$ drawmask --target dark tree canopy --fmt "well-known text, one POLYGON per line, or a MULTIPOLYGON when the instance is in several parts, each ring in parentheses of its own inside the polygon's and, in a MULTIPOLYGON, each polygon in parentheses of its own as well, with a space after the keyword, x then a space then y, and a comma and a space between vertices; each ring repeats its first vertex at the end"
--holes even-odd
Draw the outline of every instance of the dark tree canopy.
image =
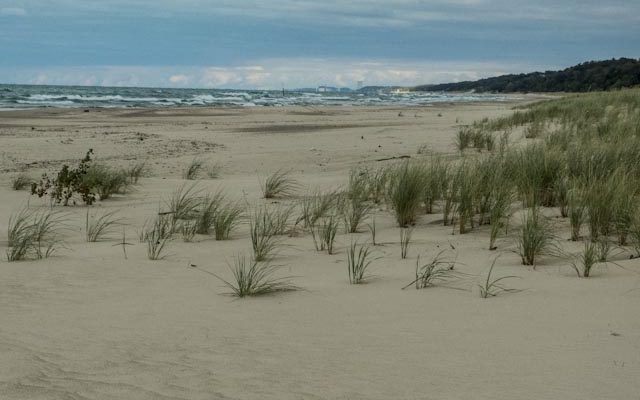
POLYGON ((487 92, 578 92, 603 91, 640 85, 640 60, 624 58, 601 61, 590 61, 558 71, 535 72, 524 74, 512 74, 472 81, 418 86, 413 89, 419 91, 464 91, 487 92))

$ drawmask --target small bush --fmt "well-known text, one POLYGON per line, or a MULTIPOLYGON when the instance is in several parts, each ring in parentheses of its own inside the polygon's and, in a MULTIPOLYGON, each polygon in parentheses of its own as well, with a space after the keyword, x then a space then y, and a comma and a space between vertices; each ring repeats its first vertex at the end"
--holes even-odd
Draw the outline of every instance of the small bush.
POLYGON ((95 202, 96 196, 92 187, 83 179, 91 166, 91 158, 93 151, 91 148, 75 169, 71 169, 67 164, 63 166, 54 179, 49 178, 47 174, 43 174, 39 182, 33 182, 31 185, 31 194, 40 197, 49 194, 55 203, 67 206, 75 194, 79 195, 85 204, 90 205, 95 202))

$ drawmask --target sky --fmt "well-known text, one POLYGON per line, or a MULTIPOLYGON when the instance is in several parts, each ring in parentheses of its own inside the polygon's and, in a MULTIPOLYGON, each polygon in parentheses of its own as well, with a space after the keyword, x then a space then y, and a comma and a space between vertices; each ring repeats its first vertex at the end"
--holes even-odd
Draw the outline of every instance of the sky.
POLYGON ((358 80, 367 85, 412 85, 470 80, 503 74, 560 69, 585 61, 625 57, 640 58, 640 0, 272 0, 0 0, 0 83, 260 89, 315 87, 321 85, 356 87, 358 80))

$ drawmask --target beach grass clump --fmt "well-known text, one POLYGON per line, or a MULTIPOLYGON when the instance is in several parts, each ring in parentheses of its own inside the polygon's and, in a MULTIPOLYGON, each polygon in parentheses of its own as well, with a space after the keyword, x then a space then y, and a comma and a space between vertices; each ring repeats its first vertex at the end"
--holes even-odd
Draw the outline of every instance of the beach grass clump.
POLYGON ((489 250, 493 250, 497 249, 496 242, 499 236, 502 231, 507 231, 511 215, 511 206, 513 202, 513 193, 510 187, 506 185, 499 185, 495 187, 491 200, 489 213, 490 233, 489 250))
POLYGON ((470 146, 472 142, 473 138, 473 130, 469 127, 461 127, 457 132, 455 138, 455 145, 458 150, 462 152, 470 146))
POLYGON ((30 176, 25 173, 21 173, 11 178, 11 188, 16 191, 19 191, 24 190, 30 188, 33 181, 30 176))
POLYGON ((454 258, 453 260, 446 255, 446 251, 443 250, 434 256, 428 263, 420 263, 420 256, 416 259, 415 279, 411 282, 402 288, 403 290, 414 284, 416 289, 423 289, 452 281, 452 280, 461 278, 463 275, 454 269, 456 262, 454 258))
POLYGON ((317 251, 326 251, 330 255, 334 253, 334 243, 340 225, 340 221, 336 215, 331 214, 322 218, 316 222, 316 225, 310 227, 310 231, 315 247, 317 251))
POLYGON ((599 253, 597 243, 588 240, 584 242, 584 248, 582 252, 573 257, 571 265, 576 272, 579 277, 583 277, 587 278, 590 276, 592 268, 599 262, 599 253))
POLYGON ((208 193, 200 198, 199 203, 200 203, 197 209, 195 228, 197 233, 206 235, 210 234, 214 224, 216 215, 219 209, 224 202, 225 196, 221 190, 213 194, 208 193))
POLYGON ((8 241, 7 260, 11 262, 23 260, 30 258, 40 259, 49 257, 59 248, 64 244, 61 238, 61 231, 67 218, 66 214, 51 209, 35 211, 25 208, 10 217, 8 225, 8 241))
POLYGON ((457 203, 454 210, 459 226, 459 233, 463 234, 468 232, 468 228, 474 229, 474 216, 477 209, 477 194, 480 187, 478 184, 479 182, 476 163, 463 160, 457 167, 457 171, 454 177, 455 196, 457 203))
POLYGON ((401 259, 406 259, 413 231, 413 227, 401 227, 400 230, 400 237, 401 255, 401 259))
POLYGON ((371 277, 368 273, 368 269, 375 258, 373 256, 373 249, 367 245, 360 245, 356 242, 352 242, 347 251, 347 261, 349 284, 361 284, 366 282, 371 277))
POLYGON ((301 222, 305 228, 310 228, 316 225, 316 222, 320 219, 334 212, 338 206, 342 195, 336 190, 325 192, 316 191, 302 198, 300 203, 301 213, 300 217, 296 220, 296 225, 301 222))
POLYGON ((422 203, 424 184, 424 171, 421 165, 405 162, 397 166, 390 172, 387 194, 387 202, 393 210, 395 215, 396 221, 400 227, 405 227, 414 224, 417 218, 422 203))
POLYGON ((149 168, 145 162, 139 162, 125 169, 124 172, 128 179, 130 184, 138 184, 140 178, 149 175, 149 168))
POLYGON ((167 256, 164 253, 167 243, 171 240, 174 229, 171 220, 165 215, 159 214, 153 221, 148 228, 145 226, 141 239, 147 243, 147 256, 149 260, 160 260, 167 256))
POLYGON ((369 196, 367 181, 363 179, 363 175, 358 174, 357 171, 352 171, 350 178, 349 185, 345 194, 339 197, 338 207, 343 217, 345 224, 348 233, 356 233, 364 219, 371 213, 373 206, 368 200, 369 196))
POLYGON ((196 157, 196 158, 192 159, 185 170, 184 170, 182 175, 183 179, 189 180, 193 180, 197 179, 200 174, 205 166, 205 161, 201 159, 196 157))
POLYGON ((237 226, 239 224, 244 213, 244 207, 234 202, 228 202, 220 205, 213 217, 213 226, 215 238, 217 240, 227 240, 231 238, 231 233, 237 226))
POLYGON ((281 267, 267 263, 262 263, 242 255, 237 255, 233 261, 233 265, 228 265, 233 275, 233 280, 229 281, 216 276, 220 280, 230 289, 232 295, 240 298, 252 296, 258 296, 272 294, 280 292, 294 291, 300 289, 291 282, 292 277, 276 277, 276 274, 281 267))
POLYGON ((250 235, 253 251, 253 259, 256 261, 265 261, 271 259, 275 254, 278 248, 281 244, 281 239, 277 236, 281 228, 278 225, 279 223, 273 212, 269 210, 265 205, 256 209, 252 214, 250 220, 250 235))
POLYGON ((82 178, 83 184, 87 186, 90 190, 98 195, 101 201, 109 198, 114 194, 121 194, 125 193, 129 185, 130 180, 127 174, 124 170, 118 170, 103 164, 93 163, 86 171, 82 178))
POLYGON ((535 268, 538 258, 543 255, 553 254, 556 246, 556 241, 547 223, 537 207, 533 207, 525 211, 522 221, 522 225, 517 236, 517 243, 518 253, 521 257, 522 265, 530 265, 535 268))
POLYGON ((438 156, 432 156, 426 163, 424 171, 423 194, 422 202, 424 203, 426 213, 429 214, 433 213, 435 202, 443 198, 446 186, 449 164, 445 162, 443 158, 438 156))
POLYGON ((192 220, 188 221, 182 221, 179 225, 179 231, 181 235, 184 242, 192 242, 195 237, 198 228, 197 221, 192 220))
POLYGON ((212 179, 216 179, 220 178, 222 171, 222 164, 218 163, 210 164, 207 168, 207 174, 208 178, 212 179))
POLYGON ((300 183, 290 175, 293 173, 289 170, 280 169, 268 177, 262 185, 263 197, 269 199, 279 197, 286 197, 294 195, 296 191, 300 188, 300 183))
POLYGON ((510 288, 504 285, 503 281, 520 277, 511 275, 493 278, 492 274, 498 257, 496 257, 492 263, 488 271, 486 278, 482 283, 483 284, 478 284, 479 292, 481 298, 495 297, 502 293, 516 292, 520 291, 518 289, 510 288))
POLYGON ((168 209, 166 214, 171 216, 172 231, 173 230, 179 229, 180 221, 197 219, 200 214, 202 202, 201 190, 197 186, 197 184, 183 184, 175 189, 172 193, 171 197, 165 202, 168 209))
POLYGON ((564 154, 556 150, 548 149, 541 143, 536 143, 509 152, 507 160, 508 176, 512 177, 525 207, 537 206, 552 207, 556 205, 555 195, 556 191, 555 186, 558 182, 562 182, 562 177, 566 173, 566 163, 564 154))
POLYGON ((87 242, 96 242, 106 238, 118 227, 122 225, 124 220, 121 218, 117 217, 118 210, 116 210, 93 214, 92 216, 88 209, 87 211, 85 219, 85 238, 87 242))

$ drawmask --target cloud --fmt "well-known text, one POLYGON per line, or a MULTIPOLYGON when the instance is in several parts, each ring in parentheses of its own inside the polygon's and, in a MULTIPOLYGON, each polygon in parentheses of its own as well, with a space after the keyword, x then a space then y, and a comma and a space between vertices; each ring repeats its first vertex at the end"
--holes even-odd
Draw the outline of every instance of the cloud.
POLYGON ((373 60, 305 58, 275 58, 271 59, 254 60, 246 65, 230 66, 146 67, 113 66, 0 69, 0 77, 3 81, 19 83, 75 85, 176 87, 257 89, 268 89, 314 87, 322 85, 355 87, 358 81, 364 81, 365 85, 390 85, 411 86, 420 84, 450 82, 476 79, 503 74, 557 68, 549 65, 535 65, 466 61, 419 61, 373 60))
POLYGON ((23 0, 24 4, 30 5, 41 14, 92 14, 168 18, 187 15, 198 16, 237 16, 245 18, 304 21, 319 25, 333 24, 352 26, 408 28, 432 21, 469 21, 476 22, 499 21, 506 22, 529 21, 560 21, 584 24, 595 23, 617 24, 638 21, 640 17, 640 2, 629 0, 608 0, 604 6, 602 0, 425 0, 326 0, 320 1, 298 0, 217 0, 213 1, 193 0, 48 0, 44 3, 40 0, 23 0))
POLYGON ((3 7, 5 8, 0 8, 0 15, 9 16, 25 16, 27 15, 27 11, 23 8, 17 7, 3 7))

